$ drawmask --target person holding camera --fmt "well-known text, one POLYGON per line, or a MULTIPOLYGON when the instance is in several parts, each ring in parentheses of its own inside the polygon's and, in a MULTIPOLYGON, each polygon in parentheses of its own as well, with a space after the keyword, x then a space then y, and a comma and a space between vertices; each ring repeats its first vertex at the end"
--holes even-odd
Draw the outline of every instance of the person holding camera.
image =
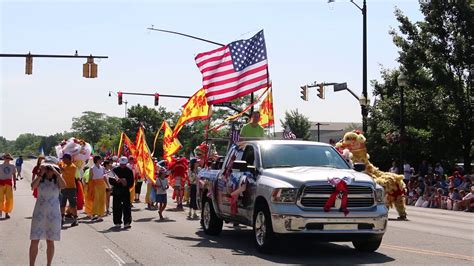
POLYGON ((43 163, 40 165, 37 177, 32 181, 31 186, 32 190, 37 189, 38 193, 32 217, 31 225, 30 238, 31 242, 29 252, 30 265, 34 265, 38 252, 39 240, 46 240, 47 246, 46 252, 47 256, 47 265, 51 265, 54 254, 54 241, 59 241, 61 232, 61 218, 59 195, 62 188, 66 187, 66 183, 59 172, 58 161, 55 157, 46 157, 43 163))
POLYGON ((122 214, 123 216, 124 228, 130 228, 132 220, 131 214, 130 189, 134 184, 134 176, 133 172, 127 165, 128 161, 127 157, 123 156, 119 159, 119 166, 113 169, 114 177, 110 177, 109 181, 113 188, 112 192, 113 196, 113 221, 116 227, 120 227, 122 223, 122 214))

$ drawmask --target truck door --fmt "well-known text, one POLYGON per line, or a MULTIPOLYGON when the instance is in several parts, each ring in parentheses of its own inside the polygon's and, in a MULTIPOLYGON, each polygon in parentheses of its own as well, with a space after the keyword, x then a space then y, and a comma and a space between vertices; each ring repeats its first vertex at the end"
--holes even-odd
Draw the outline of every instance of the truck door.
POLYGON ((230 210, 231 202, 231 196, 232 188, 231 181, 232 167, 233 161, 238 160, 242 157, 243 150, 236 145, 230 148, 225 159, 223 164, 222 169, 219 173, 216 192, 217 192, 217 205, 221 214, 225 216, 231 216, 231 208, 230 210))
MULTIPOLYGON (((250 170, 244 171, 242 178, 241 176, 240 186, 246 186, 240 194, 238 200, 238 215, 241 220, 245 221, 246 224, 251 225, 253 219, 252 215, 256 192, 256 183, 257 177, 250 170)), ((241 160, 246 161, 248 168, 258 169, 259 165, 258 155, 254 146, 249 144, 245 148, 243 152, 241 160)))

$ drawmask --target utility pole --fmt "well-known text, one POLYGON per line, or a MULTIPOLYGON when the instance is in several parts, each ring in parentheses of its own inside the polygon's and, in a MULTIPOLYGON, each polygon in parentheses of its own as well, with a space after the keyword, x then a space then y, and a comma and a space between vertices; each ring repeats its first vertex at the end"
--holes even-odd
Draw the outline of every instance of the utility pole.
POLYGON ((125 118, 129 117, 128 116, 128 112, 126 111, 128 111, 127 107, 128 101, 125 101, 123 102, 125 106, 125 118))
POLYGON ((320 142, 320 126, 328 125, 330 124, 325 124, 318 122, 317 124, 316 122, 317 128, 317 141, 320 142))

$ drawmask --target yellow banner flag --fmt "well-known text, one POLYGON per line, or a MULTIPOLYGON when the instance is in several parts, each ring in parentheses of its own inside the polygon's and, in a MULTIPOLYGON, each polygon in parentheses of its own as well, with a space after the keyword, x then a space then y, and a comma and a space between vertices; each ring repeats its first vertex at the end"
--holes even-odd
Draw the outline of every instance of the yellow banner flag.
POLYGON ((140 127, 137 133, 136 138, 136 152, 137 156, 136 160, 138 167, 139 173, 140 171, 141 176, 147 178, 155 183, 155 173, 154 164, 150 152, 149 148, 146 142, 145 137, 144 131, 142 127, 140 127))
POLYGON ((182 114, 179 119, 173 131, 173 137, 177 137, 177 136, 184 125, 192 121, 199 120, 207 119, 209 116, 209 107, 206 96, 206 92, 203 87, 195 93, 188 101, 183 107, 182 114))
POLYGON ((260 119, 259 124, 263 127, 269 127, 273 125, 274 125, 274 118, 273 103, 272 90, 270 89, 267 94, 265 98, 262 102, 259 109, 260 115, 260 119))
POLYGON ((172 132, 170 127, 166 121, 164 121, 161 127, 164 133, 163 144, 163 153, 164 151, 163 157, 168 161, 170 161, 172 155, 179 151, 179 150, 182 146, 178 139, 175 137, 173 137, 173 132, 172 132))

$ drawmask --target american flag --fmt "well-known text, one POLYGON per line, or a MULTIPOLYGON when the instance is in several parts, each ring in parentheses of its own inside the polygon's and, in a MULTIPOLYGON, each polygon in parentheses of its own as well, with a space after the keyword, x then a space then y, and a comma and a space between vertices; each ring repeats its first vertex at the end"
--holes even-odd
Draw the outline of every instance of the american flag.
POLYGON ((296 135, 290 130, 289 129, 285 129, 283 132, 283 138, 286 139, 296 139, 296 135))
POLYGON ((206 96, 209 104, 215 104, 230 101, 234 99, 251 93, 260 89, 268 87, 268 71, 267 56, 263 31, 262 30, 250 39, 236 41, 217 49, 207 52, 198 54, 195 58, 196 63, 203 76, 203 86, 206 90, 206 96))
POLYGON ((239 142, 240 138, 240 134, 239 130, 237 130, 234 126, 231 131, 231 137, 230 135, 231 141, 232 143, 236 143, 239 142))

